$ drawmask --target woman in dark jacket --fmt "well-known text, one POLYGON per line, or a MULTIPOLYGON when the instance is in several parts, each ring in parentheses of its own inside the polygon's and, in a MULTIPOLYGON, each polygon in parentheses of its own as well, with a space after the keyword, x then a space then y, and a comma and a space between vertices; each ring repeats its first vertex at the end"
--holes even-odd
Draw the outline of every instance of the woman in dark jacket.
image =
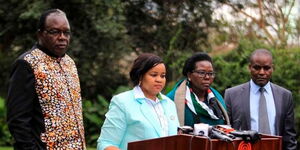
POLYGON ((166 95, 171 99, 175 101, 177 109, 179 120, 181 126, 185 125, 192 126, 197 123, 205 123, 210 125, 229 124, 229 120, 227 115, 225 102, 219 92, 213 88, 211 86, 215 77, 215 74, 211 58, 208 54, 200 52, 195 54, 189 58, 185 62, 184 67, 182 72, 185 78, 179 81, 171 91, 166 95))

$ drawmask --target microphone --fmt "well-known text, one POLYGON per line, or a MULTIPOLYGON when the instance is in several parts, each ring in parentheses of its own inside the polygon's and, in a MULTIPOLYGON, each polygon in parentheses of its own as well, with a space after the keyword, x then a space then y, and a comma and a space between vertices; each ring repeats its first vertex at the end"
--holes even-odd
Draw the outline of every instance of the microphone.
POLYGON ((198 124, 194 124, 194 129, 193 134, 197 136, 204 136, 212 138, 219 139, 223 141, 230 142, 232 142, 235 137, 234 135, 228 134, 218 129, 216 125, 216 127, 209 126, 208 124, 200 123, 198 124))
POLYGON ((194 135, 203 136, 208 136, 209 132, 210 132, 211 128, 208 124, 200 123, 198 124, 194 124, 194 132, 193 130, 194 135))
POLYGON ((235 139, 236 138, 233 134, 223 131, 225 130, 220 130, 220 129, 215 127, 214 129, 213 127, 214 130, 222 134, 223 135, 230 137, 231 139, 235 139))
POLYGON ((193 134, 193 128, 189 126, 181 126, 180 128, 179 126, 177 130, 178 134, 193 134))
POLYGON ((249 142, 254 143, 260 139, 260 136, 257 131, 249 130, 243 130, 245 131, 236 130, 227 125, 217 125, 216 127, 215 125, 215 130, 217 130, 221 132, 227 136, 233 139, 238 138, 240 138, 245 141, 249 142))
POLYGON ((233 131, 229 133, 237 137, 241 137, 244 141, 248 141, 249 142, 254 143, 261 139, 261 137, 257 131, 249 130, 245 131, 246 130, 242 131, 233 131))
POLYGON ((216 138, 222 140, 222 141, 231 142, 233 141, 233 138, 230 137, 225 134, 214 128, 212 128, 210 136, 212 138, 216 138))
POLYGON ((178 134, 188 134, 196 136, 204 136, 213 139, 219 139, 222 141, 231 142, 235 139, 238 138, 243 140, 247 142, 255 143, 257 141, 261 138, 257 131, 248 130, 244 131, 238 131, 234 129, 227 125, 221 125, 211 126, 207 124, 201 123, 197 124, 194 124, 194 128, 187 126, 178 127, 178 134))

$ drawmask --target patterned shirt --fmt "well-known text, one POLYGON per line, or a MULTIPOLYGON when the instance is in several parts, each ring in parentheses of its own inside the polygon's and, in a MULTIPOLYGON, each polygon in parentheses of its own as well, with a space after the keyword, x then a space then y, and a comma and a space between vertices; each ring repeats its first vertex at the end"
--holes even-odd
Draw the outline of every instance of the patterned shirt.
POLYGON ((76 67, 74 62, 67 54, 60 58, 49 55, 49 51, 35 46, 32 50, 22 55, 16 62, 15 68, 12 74, 8 100, 8 118, 10 130, 15 139, 16 145, 20 144, 29 145, 35 146, 40 148, 40 143, 45 144, 46 149, 65 149, 80 150, 85 149, 84 126, 83 128, 82 107, 79 80, 76 67), (22 104, 29 106, 27 113, 22 107, 13 109, 16 104, 22 104), (26 91, 26 87, 34 87, 34 94, 20 91, 19 90, 26 91), (23 68, 29 70, 26 74, 21 74, 17 72, 23 68), (21 137, 22 134, 28 134, 31 136, 21 137), (22 123, 19 126, 17 123, 18 121, 22 123), (26 121, 31 117, 32 121, 26 121), (26 67, 20 68, 21 64, 26 67), (18 86, 23 87, 23 89, 17 88, 18 86), (32 107, 38 107, 31 110, 30 108, 32 107), (38 102, 39 106, 33 104, 38 102), (29 143, 21 143, 25 141, 29 143), (32 141, 36 141, 36 143, 32 143, 32 141), (26 97, 23 100, 22 97, 26 97), (23 115, 18 114, 23 113, 23 115))

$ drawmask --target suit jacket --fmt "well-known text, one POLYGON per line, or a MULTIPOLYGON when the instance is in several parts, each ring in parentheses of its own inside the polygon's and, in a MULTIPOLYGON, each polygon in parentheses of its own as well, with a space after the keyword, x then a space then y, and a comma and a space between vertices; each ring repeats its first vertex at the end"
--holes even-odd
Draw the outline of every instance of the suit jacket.
MULTIPOLYGON (((275 134, 283 137, 283 149, 291 150, 295 150, 297 146, 296 136, 296 132, 294 126, 294 107, 293 100, 291 92, 275 84, 271 83, 271 87, 274 99, 275 106, 276 110, 275 125, 275 134)), ((230 88, 225 91, 225 95, 224 97, 228 112, 229 117, 233 128, 239 130, 251 130, 250 115, 250 82, 248 82, 243 84, 230 88)))
MULTIPOLYGON (((161 133, 162 129, 159 121, 153 112, 153 108, 146 102, 144 98, 139 98, 135 99, 133 90, 119 94, 113 97, 110 104, 109 109, 106 115, 106 119, 103 125, 101 130, 101 134, 98 140, 97 150, 102 150, 108 146, 114 146, 118 147, 123 150, 126 150, 128 142, 162 137, 161 133)), ((169 135, 177 135, 177 128, 179 125, 176 109, 174 102, 165 96, 161 94, 162 98, 161 102, 163 109, 168 121, 168 129, 169 135)))

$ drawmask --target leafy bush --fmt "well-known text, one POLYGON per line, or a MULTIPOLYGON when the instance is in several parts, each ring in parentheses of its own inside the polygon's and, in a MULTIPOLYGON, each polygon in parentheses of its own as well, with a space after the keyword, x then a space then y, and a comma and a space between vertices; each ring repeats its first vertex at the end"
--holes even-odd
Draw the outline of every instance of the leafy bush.
MULTIPOLYGON (((250 80, 250 75, 248 69, 248 59, 251 52, 258 48, 264 48, 264 46, 259 44, 253 43, 249 45, 249 41, 242 41, 240 46, 238 48, 227 54, 217 56, 213 57, 214 62, 214 66, 217 72, 217 77, 214 82, 213 86, 217 88, 220 92, 224 94, 225 89, 248 81, 250 80)), ((272 51, 273 55, 274 65, 275 69, 274 69, 271 81, 289 90, 293 93, 294 102, 295 106, 295 126, 298 133, 300 130, 300 82, 299 78, 300 72, 300 49, 275 49, 267 48, 272 51)), ((298 142, 300 142, 300 138, 298 136, 298 142)))
POLYGON ((97 142, 96 142, 100 134, 100 130, 105 118, 105 114, 108 110, 109 103, 104 97, 100 96, 98 96, 97 100, 92 102, 93 101, 87 100, 83 100, 83 115, 85 128, 85 132, 86 142, 88 146, 90 146, 95 147, 97 142))
POLYGON ((2 146, 11 145, 12 143, 12 138, 8 129, 8 127, 6 121, 6 112, 5 101, 1 96, 0 98, 0 146, 2 146))
POLYGON ((286 50, 280 49, 282 50, 278 50, 274 51, 275 61, 275 69, 274 71, 272 80, 276 83, 290 90, 293 94, 294 103, 295 107, 295 125, 298 135, 298 143, 300 143, 300 139, 299 135, 300 129, 300 66, 299 68, 300 62, 300 49, 284 49, 286 50))
POLYGON ((217 73, 217 75, 213 84, 213 86, 218 88, 217 89, 222 93, 224 93, 225 89, 245 82, 249 81, 250 77, 249 73, 248 68, 249 61, 248 60, 250 55, 253 50, 260 48, 266 48, 268 47, 264 45, 257 41, 241 40, 238 47, 230 52, 221 55, 213 56, 212 55, 215 69, 217 73))
MULTIPOLYGON (((88 147, 95 147, 97 144, 97 140, 100 134, 100 131, 105 119, 105 115, 108 110, 109 104, 109 100, 106 99, 102 96, 98 95, 98 96, 96 101, 84 100, 83 101, 83 115, 84 119, 86 143, 87 143, 88 147)), ((128 90, 132 88, 129 87, 127 86, 120 86, 115 90, 114 94, 117 94, 128 90)))
MULTIPOLYGON (((238 47, 230 52, 219 55, 212 55, 213 59, 215 70, 218 73, 212 86, 216 88, 223 96, 225 89, 246 82, 250 80, 250 74, 248 70, 249 58, 250 55, 255 49, 262 48, 270 49, 273 54, 274 65, 275 69, 273 73, 271 81, 289 90, 293 93, 294 102, 295 106, 295 126, 297 131, 300 132, 300 78, 299 80, 300 72, 300 49, 274 49, 267 46, 263 44, 258 41, 252 41, 245 39, 241 40, 238 47)), ((179 79, 178 77, 177 81, 170 81, 165 89, 166 93, 168 92, 179 79)), ((177 74, 181 74, 181 69, 176 70, 177 74)), ((298 137, 298 141, 300 144, 300 137, 298 137)))

